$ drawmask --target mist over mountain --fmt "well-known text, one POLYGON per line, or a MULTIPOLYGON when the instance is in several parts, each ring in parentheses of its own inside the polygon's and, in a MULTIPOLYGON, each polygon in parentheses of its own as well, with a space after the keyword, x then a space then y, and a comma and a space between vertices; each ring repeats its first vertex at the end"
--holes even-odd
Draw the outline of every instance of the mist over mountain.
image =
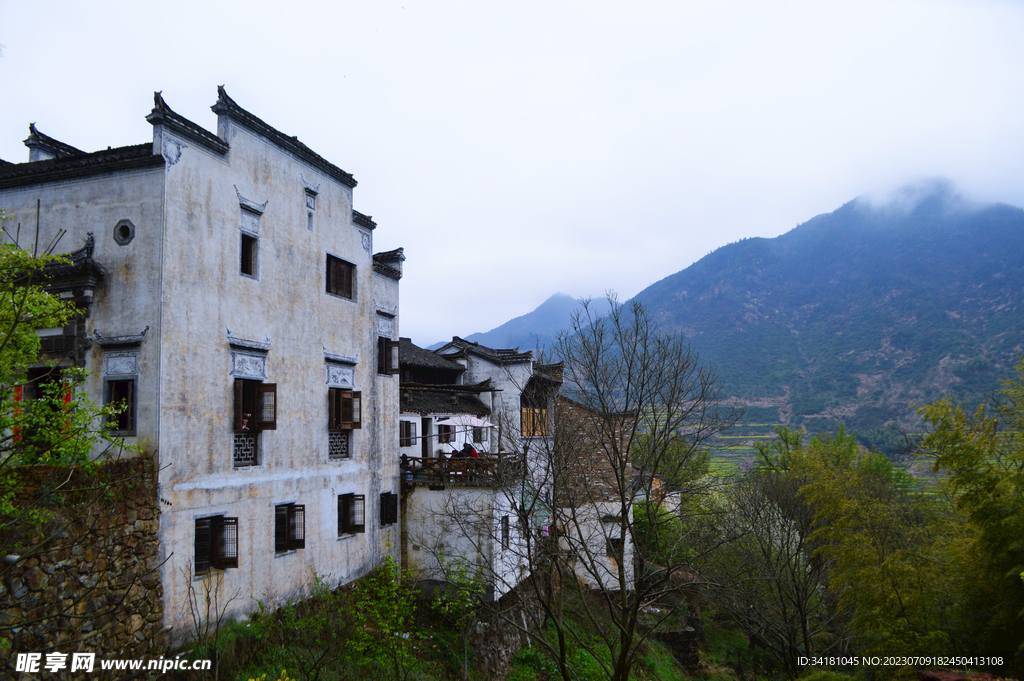
MULTIPOLYGON (((655 283, 637 295, 667 330, 681 332, 719 373, 725 394, 748 406, 748 421, 802 425, 814 430, 834 428, 840 422, 863 433, 894 421, 910 427, 917 425, 914 407, 947 394, 959 401, 978 402, 998 387, 1024 349, 1024 210, 1006 205, 985 205, 966 201, 946 182, 933 182, 904 188, 883 199, 857 198, 831 213, 818 215, 778 238, 753 238, 723 246, 685 269, 655 283)), ((565 328, 577 301, 558 293, 534 311, 487 332, 467 337, 488 346, 533 349, 550 341, 557 329, 565 328)))
POLYGON ((972 204, 961 197, 946 183, 900 189, 889 203, 859 198, 828 214, 818 216, 775 239, 751 238, 719 248, 693 265, 650 286, 634 298, 648 306, 666 328, 683 333, 706 360, 718 368, 726 392, 753 406, 779 411, 778 419, 815 428, 817 419, 840 421, 858 429, 874 428, 894 419, 913 423, 912 407, 948 394, 957 399, 978 400, 998 386, 1024 347, 1024 211, 1010 206, 972 204))

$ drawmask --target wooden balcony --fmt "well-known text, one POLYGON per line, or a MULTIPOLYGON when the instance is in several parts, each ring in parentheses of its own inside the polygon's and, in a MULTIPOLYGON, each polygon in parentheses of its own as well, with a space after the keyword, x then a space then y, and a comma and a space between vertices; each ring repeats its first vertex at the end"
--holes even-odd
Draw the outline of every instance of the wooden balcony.
POLYGON ((510 483, 522 477, 525 469, 521 457, 513 455, 483 455, 479 458, 422 458, 402 457, 400 464, 403 482, 407 484, 435 486, 489 487, 494 488, 510 483))

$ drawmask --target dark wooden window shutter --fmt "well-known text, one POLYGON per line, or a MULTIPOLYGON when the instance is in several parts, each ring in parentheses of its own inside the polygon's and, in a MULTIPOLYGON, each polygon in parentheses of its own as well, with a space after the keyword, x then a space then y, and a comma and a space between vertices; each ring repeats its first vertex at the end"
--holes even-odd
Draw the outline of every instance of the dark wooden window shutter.
POLYGON ((287 505, 275 506, 275 521, 274 530, 275 552, 279 553, 288 551, 288 509, 287 505))
POLYGON ((234 430, 237 432, 242 430, 242 422, 244 395, 244 387, 245 381, 242 379, 234 379, 234 430))
POLYGON ((340 416, 339 425, 340 429, 352 429, 352 392, 343 390, 339 392, 339 412, 340 416))
POLYGON ((339 391, 340 411, 340 429, 361 429, 361 392, 355 391, 339 391))
POLYGON ((398 498, 397 494, 386 492, 380 494, 380 521, 382 526, 392 525, 398 522, 398 498))
POLYGON ((194 564, 195 574, 199 575, 208 572, 211 566, 211 518, 195 519, 194 556, 194 564))
POLYGON ((338 532, 339 536, 351 532, 350 528, 351 509, 353 494, 345 494, 338 497, 339 509, 339 523, 338 532))
POLYGON ((341 411, 341 390, 337 388, 329 388, 328 393, 328 430, 333 431, 340 430, 341 416, 340 409, 341 411))
POLYGON ((256 394, 256 428, 259 430, 276 430, 277 396, 276 384, 262 383, 255 386, 256 394))

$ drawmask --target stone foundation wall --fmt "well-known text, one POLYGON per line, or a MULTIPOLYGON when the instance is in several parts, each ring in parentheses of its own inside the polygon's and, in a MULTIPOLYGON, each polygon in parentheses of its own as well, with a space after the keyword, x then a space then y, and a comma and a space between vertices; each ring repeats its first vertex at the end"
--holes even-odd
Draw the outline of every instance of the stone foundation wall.
POLYGON ((527 638, 523 631, 523 609, 528 606, 515 589, 495 604, 492 610, 482 612, 470 640, 477 666, 489 681, 502 681, 510 671, 512 659, 519 650, 527 644, 527 638))
POLYGON ((159 574, 158 517, 160 513, 152 458, 147 456, 102 464, 94 474, 48 466, 29 466, 13 469, 18 483, 14 503, 20 513, 35 512, 46 514, 38 525, 39 533, 29 533, 23 519, 0 529, 0 610, 0 637, 11 644, 0 651, 0 678, 4 671, 13 672, 17 652, 62 653, 95 652, 98 658, 135 658, 159 656, 166 649, 166 633, 163 629, 163 594, 159 574))

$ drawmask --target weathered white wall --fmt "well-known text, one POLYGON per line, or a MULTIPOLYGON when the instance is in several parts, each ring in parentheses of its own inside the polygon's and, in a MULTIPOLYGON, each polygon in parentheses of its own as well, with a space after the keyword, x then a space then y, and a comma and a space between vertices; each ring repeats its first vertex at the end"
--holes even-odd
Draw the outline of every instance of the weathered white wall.
POLYGON ((238 615, 250 609, 254 598, 280 602, 307 587, 317 573, 336 583, 348 582, 372 568, 386 551, 398 555, 397 529, 379 530, 379 492, 397 490, 397 447, 379 434, 397 432, 397 377, 376 375, 377 304, 397 312, 397 288, 373 281, 370 232, 351 223, 352 191, 223 116, 218 126, 231 146, 226 158, 184 141, 178 162, 166 166, 163 287, 161 296, 163 352, 162 356, 161 495, 169 502, 161 519, 164 588, 169 607, 164 621, 173 627, 187 623, 186 590, 205 580, 222 580, 222 593, 240 595, 231 608, 238 615), (233 384, 227 330, 235 337, 268 342, 266 382, 278 384, 277 430, 260 433, 260 466, 233 467, 233 384), (355 359, 352 388, 362 392, 363 429, 353 431, 351 459, 328 461, 326 352, 355 359), (239 517, 239 567, 195 578, 189 570, 195 517, 215 513, 239 517), (274 506, 295 502, 306 506, 305 549, 274 555, 274 506), (254 278, 239 274, 241 208, 238 195, 265 207, 259 227, 258 276, 254 278), (337 537, 337 496, 346 492, 366 495, 366 534, 337 537), (356 265, 354 301, 326 294, 326 257, 329 253, 356 265), (306 184, 318 187, 313 231, 307 229, 306 184))
POLYGON ((604 516, 617 516, 622 508, 616 503, 593 503, 574 508, 559 509, 560 541, 562 548, 574 556, 573 569, 578 578, 586 585, 592 588, 619 589, 621 577, 629 589, 633 579, 633 547, 628 531, 624 536, 623 557, 621 566, 616 558, 607 555, 607 539, 623 537, 621 524, 617 522, 602 522, 604 516))
MULTIPOLYGON (((256 605, 254 599, 281 601, 302 591, 318 573, 339 584, 364 574, 387 554, 399 557, 398 525, 380 527, 379 493, 398 492, 398 376, 378 375, 375 352, 383 318, 394 340, 398 339, 399 282, 372 272, 372 231, 352 222, 352 190, 222 115, 217 129, 231 146, 226 157, 160 127, 154 129, 154 148, 164 152, 164 166, 0 190, 0 205, 13 215, 8 231, 15 232, 20 221, 22 245, 35 242, 36 200, 41 200, 39 244, 44 249, 60 228, 68 229, 56 252, 77 250, 90 230, 95 237, 94 257, 105 269, 86 328, 106 336, 137 334, 150 327, 138 349, 138 436, 126 439, 157 452, 159 467, 161 574, 166 605, 164 623, 181 634, 191 621, 187 606, 190 591, 217 590, 227 615, 244 615, 256 605), (233 336, 269 344, 266 382, 278 384, 277 430, 260 433, 261 465, 237 469, 233 464, 233 381, 228 329, 233 336), (351 359, 351 388, 362 392, 362 428, 353 432, 351 459, 328 461, 327 400, 328 388, 325 352, 351 359), (219 514, 239 518, 239 567, 195 577, 193 564, 195 518, 219 514), (274 555, 274 506, 285 503, 305 504, 305 549, 274 555), (257 277, 240 275, 241 208, 239 197, 264 206, 260 221, 257 277), (354 301, 326 294, 326 259, 328 252, 357 266, 354 301), (338 538, 337 495, 364 494, 366 501, 365 533, 338 538), (123 247, 114 241, 114 227, 124 218, 135 225, 135 238, 123 247), (308 229, 306 187, 318 189, 312 230, 308 229)), ((96 343, 85 358, 92 375, 86 386, 92 398, 102 402, 105 353, 96 343)))
POLYGON ((444 581, 453 567, 464 561, 475 570, 479 569, 484 579, 493 587, 495 598, 499 598, 517 583, 522 574, 523 541, 508 499, 501 490, 469 487, 452 487, 442 490, 432 490, 422 485, 417 485, 409 491, 405 503, 405 529, 408 534, 407 568, 414 579, 444 581), (509 517, 510 539, 508 548, 503 547, 501 541, 501 519, 504 515, 509 517))

